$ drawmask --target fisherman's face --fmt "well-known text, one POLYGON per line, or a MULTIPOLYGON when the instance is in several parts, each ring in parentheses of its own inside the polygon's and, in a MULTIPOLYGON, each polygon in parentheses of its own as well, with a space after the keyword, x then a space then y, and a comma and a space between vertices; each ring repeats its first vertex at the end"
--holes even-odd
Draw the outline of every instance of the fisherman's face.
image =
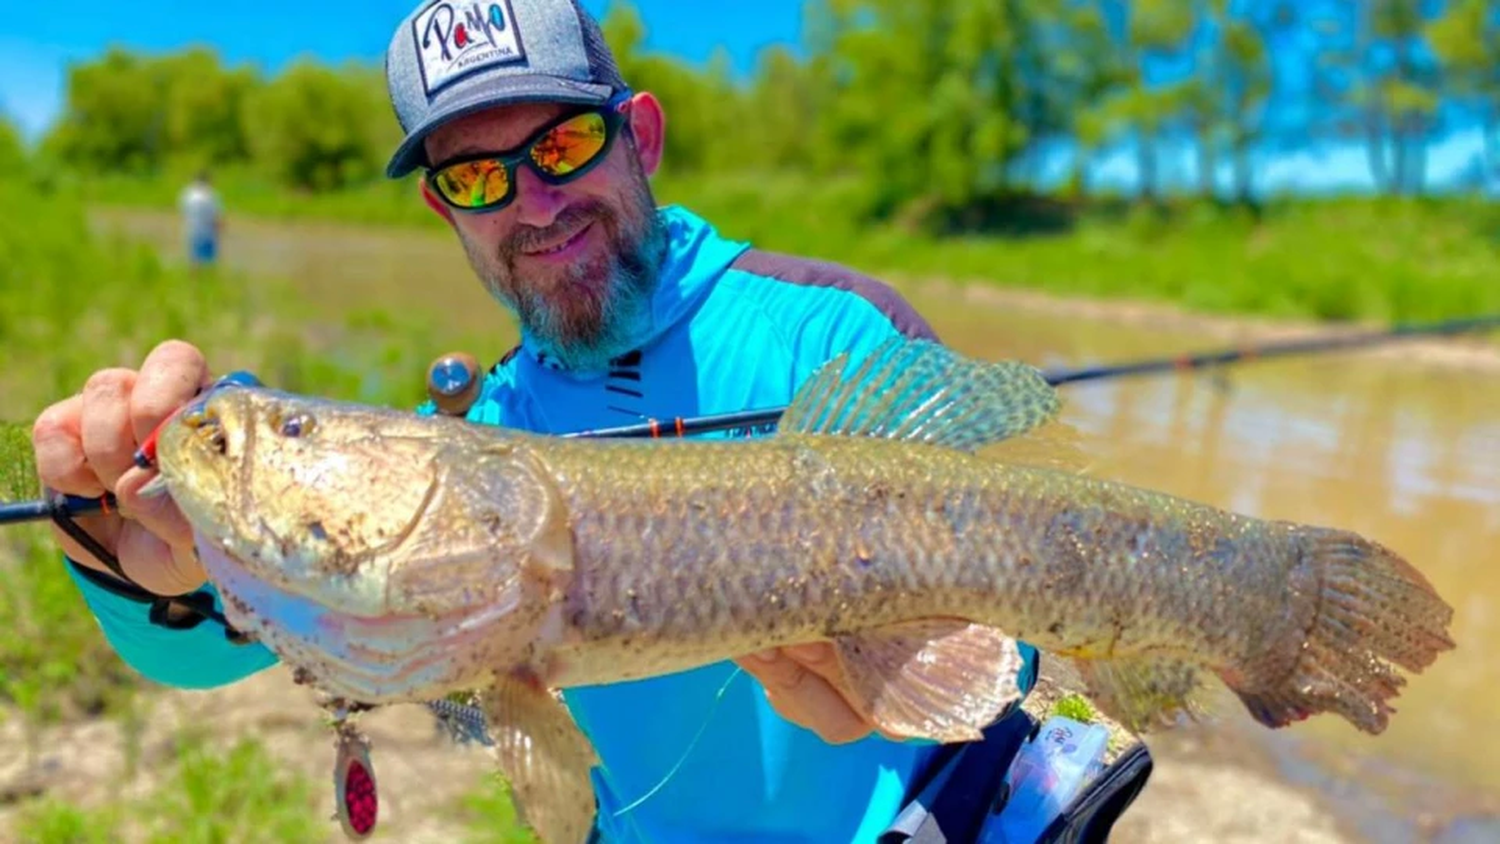
MULTIPOLYGON (((515 196, 507 207, 483 213, 455 212, 450 216, 476 274, 500 302, 517 314, 523 329, 543 350, 569 368, 588 370, 605 369, 610 358, 627 353, 643 322, 647 319, 666 237, 647 178, 658 162, 660 121, 654 100, 636 98, 604 161, 578 179, 563 185, 549 185, 524 165, 516 169, 515 196)), ((449 159, 476 154, 508 152, 530 139, 539 128, 576 107, 538 103, 503 107, 462 117, 434 131, 425 141, 428 160, 439 166, 449 159)))

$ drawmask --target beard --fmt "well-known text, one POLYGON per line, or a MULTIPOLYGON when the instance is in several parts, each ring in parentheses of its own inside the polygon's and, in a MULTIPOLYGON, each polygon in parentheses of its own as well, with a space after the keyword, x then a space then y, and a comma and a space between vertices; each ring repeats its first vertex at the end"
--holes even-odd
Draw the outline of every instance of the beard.
POLYGON ((540 352, 569 370, 596 371, 607 369, 610 360, 631 351, 650 327, 652 300, 667 239, 667 229, 656 213, 656 204, 645 175, 633 159, 631 177, 618 205, 594 197, 568 205, 547 228, 520 227, 490 253, 484 244, 462 237, 471 265, 491 294, 517 317, 524 336, 529 337, 540 352), (568 266, 537 270, 525 277, 515 263, 524 251, 591 224, 606 240, 601 255, 568 266))

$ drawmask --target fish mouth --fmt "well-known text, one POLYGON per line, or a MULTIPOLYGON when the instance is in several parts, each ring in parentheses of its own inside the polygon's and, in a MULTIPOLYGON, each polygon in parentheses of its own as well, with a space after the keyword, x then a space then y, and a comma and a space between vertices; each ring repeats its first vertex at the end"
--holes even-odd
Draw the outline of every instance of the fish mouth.
POLYGON ((307 671, 314 686, 361 703, 380 704, 422 701, 478 684, 491 669, 489 660, 479 661, 492 634, 492 628, 515 608, 510 601, 433 616, 397 613, 361 616, 342 612, 263 580, 223 549, 207 542, 200 543, 199 556, 223 600, 226 617, 241 632, 251 634, 289 665, 307 671))

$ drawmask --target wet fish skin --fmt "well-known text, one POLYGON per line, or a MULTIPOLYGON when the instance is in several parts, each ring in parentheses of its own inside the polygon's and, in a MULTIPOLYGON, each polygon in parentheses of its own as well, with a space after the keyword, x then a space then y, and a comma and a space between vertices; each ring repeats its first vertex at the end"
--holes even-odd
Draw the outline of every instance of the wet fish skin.
POLYGON ((1056 394, 1027 366, 972 362, 931 344, 888 344, 849 373, 839 359, 805 384, 773 439, 744 442, 562 440, 256 390, 225 390, 163 433, 159 450, 170 490, 197 530, 206 566, 230 598, 230 616, 329 689, 374 702, 431 697, 457 688, 484 687, 503 767, 525 793, 550 840, 578 840, 578 815, 587 814, 587 745, 560 706, 539 690, 661 674, 779 644, 833 640, 859 705, 889 733, 964 741, 1018 697, 1016 637, 1077 662, 1099 707, 1138 729, 1191 706, 1205 670, 1215 673, 1270 727, 1329 710, 1372 733, 1384 729, 1402 679, 1393 666, 1419 671, 1447 648, 1451 611, 1417 572, 1390 550, 1344 531, 1253 519, 1153 492, 1067 473, 986 460, 977 448, 1029 432, 1056 414, 1056 394))
MULTIPOLYGON (((1450 613, 1418 574, 1387 549, 1343 531, 1249 518, 1161 493, 1053 470, 999 464, 960 452, 861 438, 791 435, 760 445, 731 444, 673 449, 626 443, 551 442, 539 458, 573 517, 574 569, 565 610, 573 638, 553 651, 558 686, 605 683, 679 670, 789 642, 826 640, 916 619, 957 617, 990 625, 1049 652, 1087 662, 1142 657, 1199 664, 1221 673, 1243 697, 1276 692, 1313 636, 1322 585, 1332 578, 1358 578, 1364 566, 1384 579, 1366 589, 1401 601, 1428 626, 1365 624, 1361 636, 1387 635, 1391 658, 1416 671, 1453 644, 1440 631, 1450 613)), ((1385 672, 1351 673, 1351 689, 1380 693, 1374 701, 1358 695, 1328 703, 1363 729, 1378 733, 1387 722, 1385 672)), ((1117 713, 1138 728, 1151 713, 1117 713)), ((1261 712, 1261 719, 1280 726, 1290 715, 1261 712)))

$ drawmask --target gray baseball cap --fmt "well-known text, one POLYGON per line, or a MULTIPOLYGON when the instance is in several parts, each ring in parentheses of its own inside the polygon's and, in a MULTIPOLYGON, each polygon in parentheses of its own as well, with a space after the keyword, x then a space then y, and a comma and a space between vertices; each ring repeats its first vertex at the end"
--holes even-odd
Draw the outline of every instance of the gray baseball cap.
POLYGON ((534 101, 600 105, 627 88, 596 21, 574 0, 424 0, 396 29, 387 52, 385 65, 390 99, 405 136, 387 166, 387 176, 398 179, 425 163, 423 138, 442 123, 473 112, 505 104, 534 101))

